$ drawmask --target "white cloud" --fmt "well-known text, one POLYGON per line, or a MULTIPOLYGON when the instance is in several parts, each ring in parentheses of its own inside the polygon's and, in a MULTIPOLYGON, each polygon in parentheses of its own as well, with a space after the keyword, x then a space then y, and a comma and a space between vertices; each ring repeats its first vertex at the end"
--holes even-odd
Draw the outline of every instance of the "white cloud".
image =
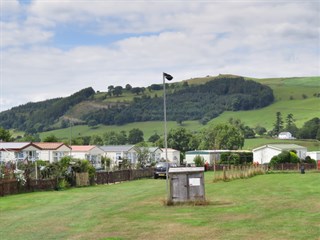
POLYGON ((18 16, 4 19, 1 26, 2 37, 1 87, 2 109, 27 102, 69 95, 85 87, 92 86, 96 90, 106 90, 108 85, 124 85, 128 83, 135 86, 146 86, 161 80, 161 71, 167 71, 174 75, 176 81, 193 77, 229 73, 255 77, 275 77, 319 75, 319 31, 319 4, 312 2, 275 2, 271 3, 254 1, 242 2, 210 2, 178 1, 174 2, 116 1, 54 1, 50 2, 37 0, 28 5, 21 6, 15 1, 5 8, 18 16), (67 28, 75 25, 86 34, 99 34, 112 38, 114 33, 121 34, 136 33, 107 44, 91 45, 74 45, 65 50, 55 44, 55 34, 61 28, 67 28))

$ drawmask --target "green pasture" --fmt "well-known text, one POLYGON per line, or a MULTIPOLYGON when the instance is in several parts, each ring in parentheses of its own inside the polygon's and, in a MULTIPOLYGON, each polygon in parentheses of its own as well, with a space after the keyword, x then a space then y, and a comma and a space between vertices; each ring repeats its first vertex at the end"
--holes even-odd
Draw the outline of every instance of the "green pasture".
MULTIPOLYGON (((164 129, 164 125, 163 121, 152 121, 154 122, 148 121, 150 122, 141 122, 131 123, 119 126, 117 125, 99 125, 96 127, 89 127, 86 125, 81 125, 73 126, 71 130, 70 126, 69 128, 54 130, 46 132, 40 133, 40 138, 43 139, 47 136, 53 134, 57 137, 62 140, 66 140, 70 139, 71 134, 73 138, 83 136, 87 136, 98 135, 102 136, 105 132, 112 131, 120 132, 121 131, 126 131, 129 135, 129 131, 134 128, 138 128, 144 132, 144 138, 146 142, 149 137, 155 133, 160 134, 158 135, 163 135, 164 129)), ((171 129, 179 127, 183 127, 192 131, 199 131, 203 126, 197 121, 184 121, 181 125, 174 121, 167 121, 167 127, 168 131, 171 129)))
POLYGON ((244 124, 249 126, 253 128, 259 125, 264 127, 269 130, 271 130, 276 120, 276 112, 280 112, 284 121, 286 117, 289 113, 292 113, 295 120, 296 127, 302 127, 305 122, 310 120, 315 117, 320 117, 320 98, 313 98, 315 97, 302 100, 296 100, 278 101, 264 108, 255 110, 243 111, 232 112, 228 111, 223 113, 218 117, 210 121, 210 123, 220 123, 228 121, 231 118, 240 119, 244 124))
POLYGON ((320 202, 319 173, 307 171, 304 175, 296 173, 260 175, 249 179, 241 179, 228 182, 219 182, 213 183, 213 172, 205 173, 205 185, 206 197, 209 202, 206 206, 183 205, 177 206, 165 206, 164 202, 166 194, 166 181, 162 179, 147 179, 111 185, 100 185, 92 187, 71 189, 64 191, 39 192, 9 196, 0 198, 0 236, 1 240, 74 239, 116 239, 120 240, 135 239, 187 240, 200 239, 227 239, 231 240, 248 239, 268 240, 273 239, 288 239, 315 240, 320 238, 320 202))

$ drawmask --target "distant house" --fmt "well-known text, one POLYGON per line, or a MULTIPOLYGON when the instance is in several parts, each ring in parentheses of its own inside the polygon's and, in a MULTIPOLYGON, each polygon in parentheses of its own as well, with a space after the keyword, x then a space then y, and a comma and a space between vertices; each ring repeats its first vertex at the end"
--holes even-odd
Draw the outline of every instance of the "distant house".
POLYGON ((31 161, 35 161, 39 159, 39 148, 31 142, 0 142, 0 161, 2 162, 15 161, 22 161, 26 160, 31 161))
POLYGON ((295 139, 290 132, 280 132, 278 136, 278 139, 295 139))
MULTIPOLYGON (((169 148, 167 148, 167 153, 168 161, 176 164, 179 166, 180 164, 180 151, 175 149, 169 148)), ((162 148, 161 159, 164 160, 166 159, 165 152, 165 148, 162 148)))
POLYGON ((265 164, 270 162, 272 158, 273 157, 279 154, 283 151, 287 151, 294 150, 297 152, 297 156, 301 159, 305 159, 307 152, 307 148, 299 145, 293 144, 267 144, 269 145, 264 145, 259 147, 252 150, 253 152, 253 156, 254 162, 257 162, 261 164, 265 164))
POLYGON ((62 157, 69 156, 71 151, 71 147, 63 143, 59 142, 53 142, 55 143, 49 142, 38 142, 33 144, 39 148, 38 154, 38 158, 41 160, 45 161, 49 161, 50 163, 55 162, 59 162, 62 157))
POLYGON ((121 165, 123 159, 127 159, 133 164, 137 163, 136 162, 136 152, 134 149, 134 145, 110 145, 106 146, 100 146, 100 147, 104 152, 104 156, 110 158, 111 160, 111 167, 117 166, 121 165))
POLYGON ((87 160, 97 169, 102 167, 101 163, 101 159, 104 154, 104 152, 100 147, 89 145, 75 145, 71 146, 72 150, 71 155, 73 158, 87 160))

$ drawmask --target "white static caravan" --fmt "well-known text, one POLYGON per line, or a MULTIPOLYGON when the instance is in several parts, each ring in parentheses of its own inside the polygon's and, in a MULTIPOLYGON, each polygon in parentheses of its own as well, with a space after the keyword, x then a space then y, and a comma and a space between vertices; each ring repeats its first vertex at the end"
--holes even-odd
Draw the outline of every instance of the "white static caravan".
POLYGON ((38 155, 38 151, 41 150, 31 142, 0 142, 0 161, 2 162, 15 161, 22 161, 26 160, 31 161, 35 161, 39 159, 38 155))
POLYGON ((217 164, 218 160, 219 162, 220 160, 221 153, 231 152, 231 150, 196 150, 194 151, 187 151, 185 155, 186 160, 185 162, 187 166, 192 166, 196 163, 194 163, 194 158, 197 156, 203 157, 204 161, 204 162, 208 162, 210 165, 217 164))
POLYGON ((39 152, 38 158, 39 157, 40 160, 47 161, 51 163, 55 162, 59 162, 61 159, 62 158, 66 156, 69 156, 71 152, 71 147, 63 143, 59 142, 38 142, 33 144, 38 147, 41 150, 37 151, 39 152))
MULTIPOLYGON (((180 151, 175 149, 169 148, 167 148, 168 161, 173 163, 177 164, 178 167, 180 164, 180 151)), ((162 148, 161 159, 164 160, 166 159, 165 152, 165 148, 162 148)))
POLYGON ((297 156, 301 159, 305 159, 307 152, 307 148, 299 145, 293 144, 267 144, 269 145, 264 145, 259 147, 252 150, 253 152, 253 160, 254 162, 258 162, 260 164, 266 164, 270 162, 272 158, 273 157, 279 154, 283 151, 287 151, 294 150, 297 152, 297 156))
POLYGON ((86 160, 90 161, 93 166, 97 169, 101 168, 102 167, 101 163, 101 159, 104 154, 104 151, 98 147, 96 146, 79 145, 79 146, 74 145, 70 147, 72 148, 71 156, 73 157, 73 158, 86 160))

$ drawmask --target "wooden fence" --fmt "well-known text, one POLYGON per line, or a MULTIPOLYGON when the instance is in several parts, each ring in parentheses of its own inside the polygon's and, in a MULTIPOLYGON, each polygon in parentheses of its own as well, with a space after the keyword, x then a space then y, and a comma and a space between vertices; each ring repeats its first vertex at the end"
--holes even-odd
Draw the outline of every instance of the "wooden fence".
POLYGON ((45 179, 37 180, 31 179, 27 181, 24 185, 20 184, 20 182, 15 179, 9 179, 5 180, 0 180, 0 196, 2 196, 14 194, 31 192, 38 191, 45 191, 52 190, 56 189, 57 183, 56 179, 45 179))
POLYGON ((96 181, 94 181, 98 184, 106 184, 120 182, 125 181, 129 181, 138 179, 143 178, 148 178, 153 176, 154 170, 153 168, 146 168, 148 169, 128 170, 122 170, 110 172, 105 171, 97 172, 96 175, 96 181))
MULTIPOLYGON (((0 179, 0 196, 23 193, 38 191, 47 191, 57 189, 58 184, 56 179, 41 179, 37 180, 33 179, 29 179, 23 186, 17 179, 0 179)), ((148 169, 130 170, 122 170, 111 172, 96 172, 95 181, 96 184, 105 184, 125 181, 129 181, 138 179, 143 178, 148 178, 153 176, 154 168, 146 168, 148 169)), ((83 187, 83 184, 78 185, 83 187)))
MULTIPOLYGON (((270 170, 285 171, 289 170, 292 171, 300 171, 302 165, 300 164, 302 163, 284 163, 282 164, 277 164, 273 166, 268 168, 268 165, 263 165, 266 169, 270 170)), ((217 171, 223 171, 224 168, 232 168, 230 167, 234 165, 217 165, 213 166, 213 165, 208 167, 208 170, 212 171, 216 170, 217 171)), ((317 166, 314 164, 310 164, 304 163, 303 165, 305 170, 317 170, 317 166)), ((246 167, 244 164, 243 166, 239 166, 242 167, 246 167)))

